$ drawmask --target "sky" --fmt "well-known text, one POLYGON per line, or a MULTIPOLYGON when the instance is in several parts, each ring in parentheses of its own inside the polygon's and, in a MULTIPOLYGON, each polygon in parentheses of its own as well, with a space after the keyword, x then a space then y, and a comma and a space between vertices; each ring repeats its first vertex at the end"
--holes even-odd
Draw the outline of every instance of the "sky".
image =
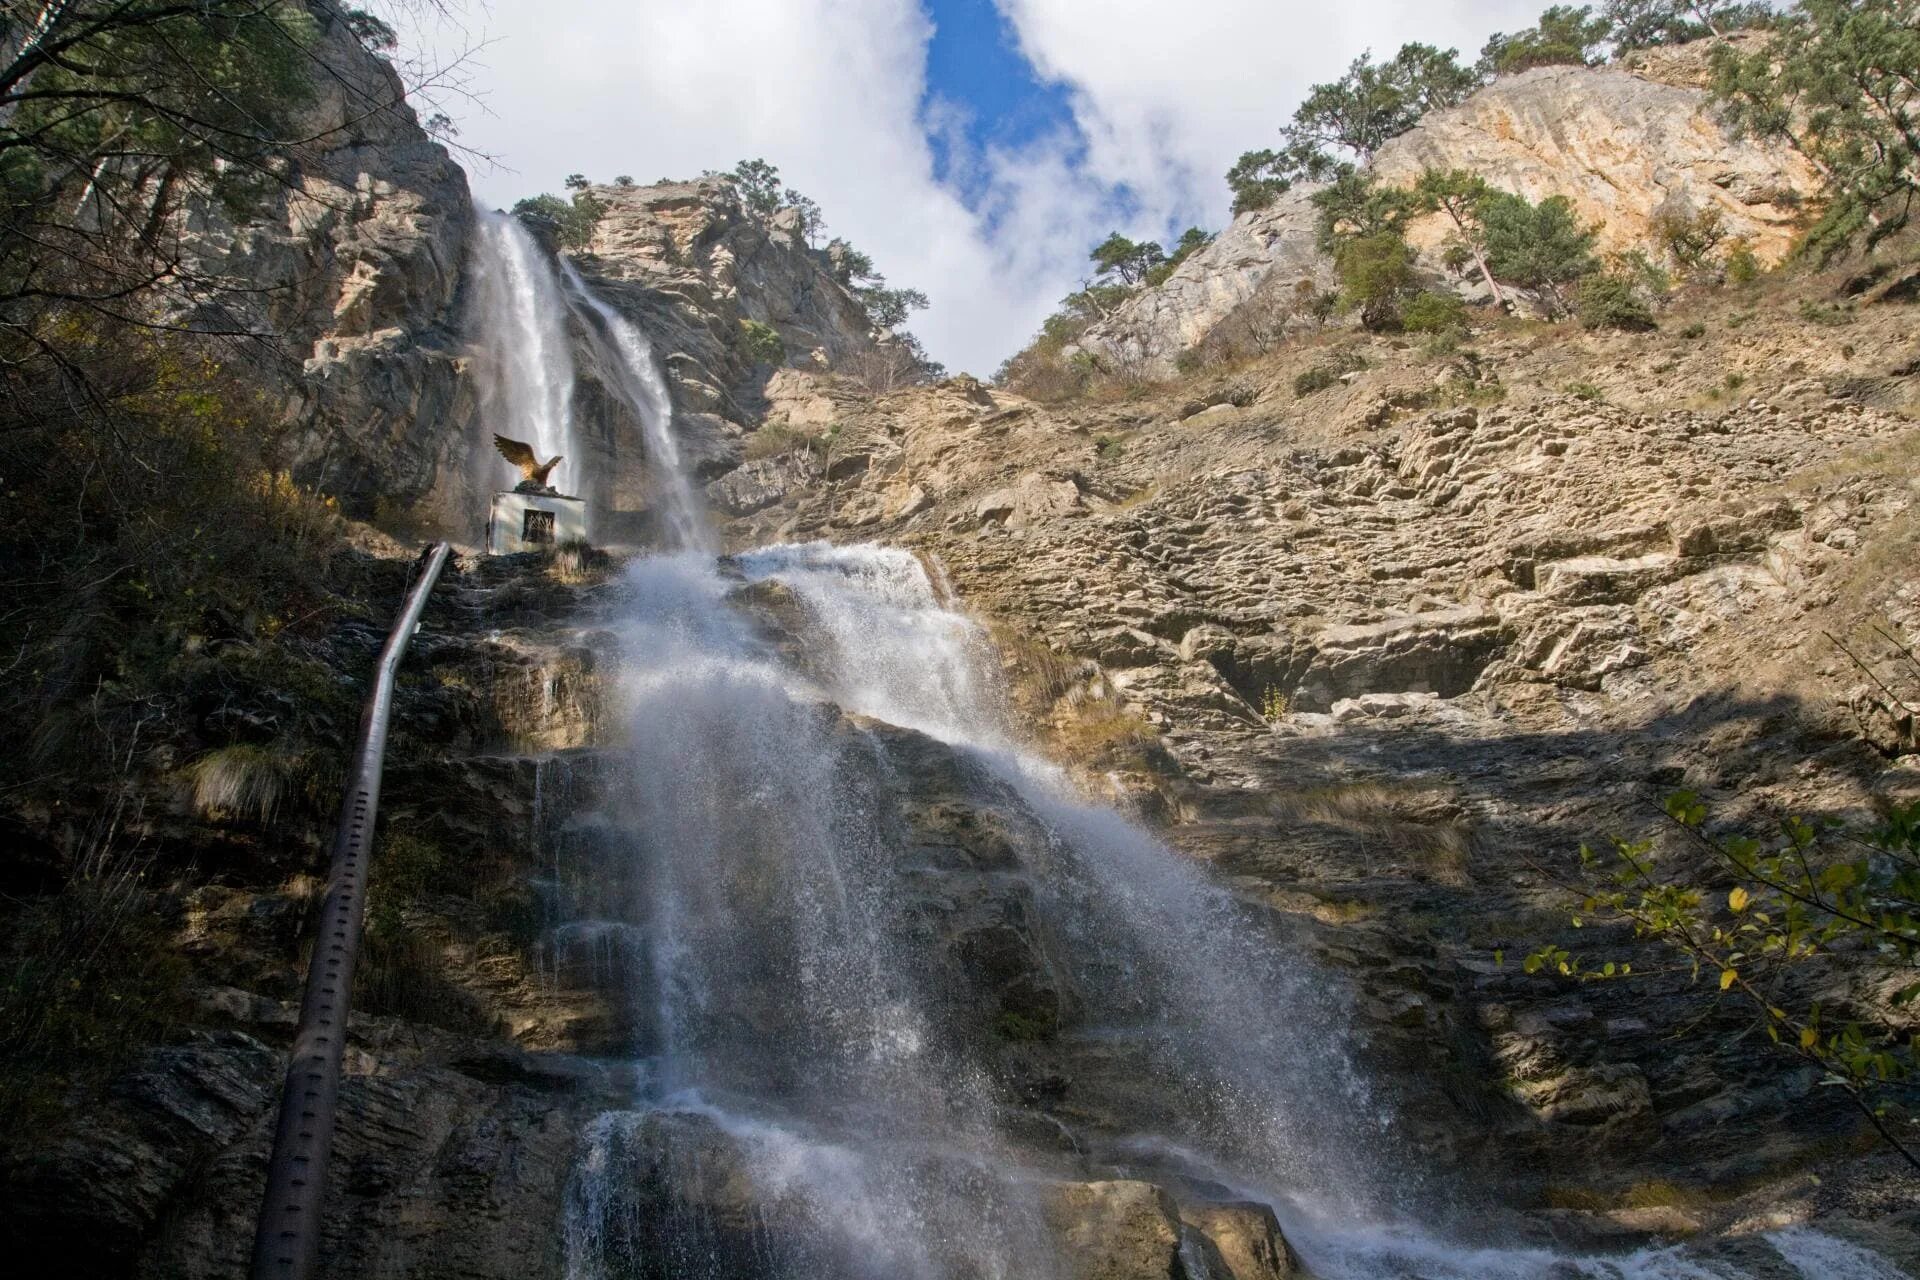
POLYGON ((1224 171, 1242 151, 1267 146, 1312 83, 1334 78, 1364 49, 1386 57, 1410 39, 1456 48, 1470 61, 1492 32, 1529 26, 1545 0, 947 0, 488 0, 464 12, 460 27, 401 25, 406 44, 441 62, 479 42, 463 72, 467 94, 443 97, 469 155, 463 157, 478 198, 496 206, 561 187, 564 176, 684 178, 758 156, 823 207, 829 230, 869 254, 892 284, 921 288, 932 301, 909 325, 948 368, 988 376, 1086 276, 1088 250, 1112 230, 1168 244, 1189 224, 1216 231, 1229 220, 1224 171))

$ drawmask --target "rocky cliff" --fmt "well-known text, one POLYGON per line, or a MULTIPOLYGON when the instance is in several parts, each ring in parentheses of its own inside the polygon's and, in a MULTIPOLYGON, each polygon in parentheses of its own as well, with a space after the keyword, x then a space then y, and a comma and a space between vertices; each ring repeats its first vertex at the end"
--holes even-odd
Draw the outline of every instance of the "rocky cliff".
MULTIPOLYGON (((1873 796, 1920 796, 1913 702, 1862 674, 1831 638, 1881 664, 1920 644, 1920 369, 1911 294, 1835 304, 1858 280, 1781 280, 1684 296, 1660 333, 1618 336, 1503 318, 1446 350, 1378 336, 1315 335, 1235 371, 1049 407, 965 378, 881 395, 856 376, 875 346, 855 302, 788 222, 756 219, 713 182, 594 189, 609 209, 577 263, 591 287, 645 327, 665 362, 687 441, 733 550, 784 539, 904 544, 995 639, 1014 730, 1210 870, 1278 959, 1311 954, 1352 996, 1353 1031, 1398 1118, 1393 1150, 1451 1221, 1537 1243, 1689 1249, 1675 1265, 1786 1275, 1759 1236, 1808 1221, 1920 1267, 1914 1184, 1812 1072, 1783 1067, 1739 1015, 1675 972, 1627 988, 1522 973, 1517 955, 1570 934, 1560 884, 1582 842, 1646 830, 1660 794, 1684 784, 1731 816, 1863 814, 1873 796), (780 367, 748 350, 742 319, 780 333, 780 367)), ((634 1113, 634 1046, 660 1034, 631 986, 645 947, 614 909, 645 890, 621 824, 616 566, 576 551, 543 562, 463 561, 434 600, 402 687, 329 1220, 329 1276, 558 1277, 583 1247, 650 1274, 649 1231, 692 1205, 716 1259, 760 1258, 791 1243, 742 1177, 743 1141, 697 1110, 634 1113), (611 1165, 629 1189, 581 1243, 579 1170, 611 1165)), ((1173 1122, 1137 1058, 1087 1012, 1097 987, 1041 922, 1031 875, 1056 842, 1035 807, 937 736, 817 704, 818 740, 850 746, 865 801, 915 884, 886 922, 950 995, 1006 1142, 1045 1173, 1021 1208, 1088 1280, 1277 1280, 1299 1269, 1271 1211, 1205 1179, 1176 1176, 1129 1139, 1173 1122)), ((142 766, 142 838, 180 872, 153 892, 169 955, 188 965, 187 1003, 165 1042, 0 1155, 9 1257, 56 1258, 63 1275, 165 1279, 237 1275, 248 1241, 331 797, 324 767, 269 813, 201 804, 168 746, 142 766)), ((311 197, 237 231, 199 211, 208 251, 283 287, 268 318, 314 354, 286 384, 304 474, 365 506, 430 494, 474 433, 458 342, 465 185, 439 149, 402 118, 312 159, 311 197)), ((1519 185, 1549 178, 1627 222, 1673 195, 1718 202, 1764 246, 1780 213, 1760 157, 1709 164, 1697 90, 1665 63, 1647 70, 1530 72, 1430 121, 1381 164, 1472 154, 1519 185)), ((232 647, 181 712, 275 741, 298 722, 314 756, 344 754, 358 691, 409 555, 364 533, 367 587, 274 669, 232 647)), ((1323 273, 1298 200, 1246 218, 1126 311, 1145 365, 1177 352, 1255 292, 1323 273)), ((597 459, 636 503, 651 459, 584 346, 581 404, 597 459)), ((825 645, 791 595, 761 582, 729 596, 795 671, 811 671, 825 645)), ((754 1035, 797 1017, 777 987, 749 1000, 754 1035)), ((7 821, 51 845, 71 819, 56 806, 7 821)))
POLYGON ((282 399, 287 427, 282 459, 301 482, 337 496, 358 515, 395 511, 427 491, 465 442, 462 432, 472 408, 460 378, 459 297, 471 208, 465 173, 421 128, 395 71, 348 34, 337 9, 317 9, 324 62, 337 73, 316 86, 316 99, 302 120, 305 135, 318 140, 297 151, 285 182, 268 188, 263 205, 239 226, 216 201, 193 199, 182 215, 188 249, 205 271, 239 280, 251 293, 233 313, 195 317, 216 327, 241 326, 271 336, 273 351, 254 357, 265 385, 282 399))
MULTIPOLYGON (((419 125, 395 72, 322 16, 325 53, 342 74, 324 85, 303 124, 319 141, 301 151, 289 181, 239 226, 216 201, 192 200, 182 217, 188 246, 202 269, 242 281, 250 292, 236 310, 195 320, 272 335, 271 350, 248 357, 285 408, 281 456, 299 481, 337 498, 356 516, 408 520, 473 539, 478 502, 500 475, 474 485, 470 462, 489 451, 477 417, 469 345, 475 321, 470 255, 473 206, 463 170, 419 125)), ((704 471, 733 465, 744 433, 764 412, 763 384, 782 363, 853 372, 883 349, 863 307, 804 238, 794 210, 767 218, 748 212, 724 182, 706 181, 592 188, 605 213, 576 263, 589 286, 645 327, 663 362, 684 437, 704 471), (749 352, 743 321, 768 325, 785 346, 779 358, 749 352)), ((582 379, 575 411, 583 429, 586 471, 605 485, 596 498, 615 516, 644 508, 647 464, 634 415, 576 330, 575 357, 582 379)), ((634 531, 615 518, 608 532, 634 531)))
MULTIPOLYGON (((1728 236, 1744 238, 1763 263, 1778 262, 1790 246, 1804 201, 1818 190, 1818 176, 1806 160, 1783 145, 1735 139, 1715 120, 1703 82, 1705 41, 1607 67, 1544 67, 1499 79, 1456 107, 1429 113, 1413 130, 1381 146, 1371 169, 1386 184, 1408 186, 1427 168, 1468 170, 1496 188, 1535 199, 1566 196, 1584 224, 1600 227, 1599 248, 1618 252, 1649 246, 1651 222, 1659 213, 1717 211, 1728 236)), ((1331 282, 1331 266, 1314 245, 1313 187, 1297 187, 1264 209, 1242 214, 1207 247, 1190 257, 1163 283, 1129 299, 1081 340, 1085 347, 1121 369, 1159 377, 1172 373, 1174 360, 1244 308, 1286 304, 1299 281, 1321 289, 1331 282)), ((1409 228, 1409 238, 1438 275, 1439 248, 1449 232, 1443 215, 1431 215, 1409 228)))
MULTIPOLYGON (((769 218, 746 210, 728 185, 716 179, 642 187, 596 186, 588 192, 605 210, 585 251, 572 256, 589 288, 643 327, 672 389, 677 434, 700 475, 713 476, 738 464, 745 435, 766 417, 766 386, 786 366, 859 376, 882 349, 864 308, 832 270, 825 254, 807 245, 796 210, 786 209, 769 218), (777 356, 753 347, 746 327, 749 322, 771 329, 781 343, 777 356)), ((618 379, 576 335, 575 357, 583 382, 575 412, 589 448, 585 471, 606 487, 601 506, 615 517, 604 526, 612 538, 630 537, 645 527, 617 517, 646 508, 649 467, 638 424, 615 391, 618 379)))
POLYGON ((1772 812, 1862 814, 1869 795, 1920 796, 1912 716, 1829 638, 1852 637, 1883 670, 1919 637, 1912 469, 1920 398, 1910 305, 1865 307, 1836 329, 1811 322, 1799 288, 1696 298, 1653 337, 1603 336, 1512 321, 1448 356, 1379 337, 1304 344, 1228 377, 1199 378, 1127 401, 1045 407, 968 381, 839 408, 829 461, 795 463, 732 527, 741 541, 819 537, 905 542, 938 559, 961 598, 993 617, 1035 733, 1163 823, 1167 836, 1264 904, 1313 925, 1321 956, 1361 976, 1369 1037, 1403 1093, 1419 1146, 1446 1168, 1582 1210, 1563 1219, 1689 1232, 1756 1210, 1878 1220, 1868 1235, 1913 1229, 1875 1179, 1899 1180, 1890 1161, 1832 1165, 1817 1188, 1803 1173, 1850 1123, 1817 1084, 1736 1035, 1738 1020, 1677 975, 1628 992, 1521 975, 1510 960, 1548 936, 1579 946, 1556 907, 1580 843, 1653 828, 1664 792, 1688 786, 1731 817, 1772 812), (1698 1189, 1639 1213, 1625 1189, 1648 1177, 1698 1189), (1328 362, 1350 371, 1328 390, 1298 395, 1294 375, 1328 362), (1693 1017, 1725 1033, 1674 1043, 1664 1030, 1693 1017), (1771 1188, 1750 1202, 1731 1189, 1746 1177, 1771 1188))

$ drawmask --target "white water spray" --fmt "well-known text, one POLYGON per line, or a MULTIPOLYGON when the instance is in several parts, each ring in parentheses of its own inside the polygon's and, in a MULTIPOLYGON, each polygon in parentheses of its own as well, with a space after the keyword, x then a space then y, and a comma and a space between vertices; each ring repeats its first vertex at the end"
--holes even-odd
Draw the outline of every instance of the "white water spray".
POLYGON ((918 787, 959 775, 974 798, 1009 793, 1038 824, 992 873, 1017 893, 1079 1002, 1064 1036, 1123 1084, 1129 1132, 1079 1134, 1096 1170, 1218 1188, 1269 1204, 1319 1280, 1817 1280, 1840 1259, 1864 1280, 1892 1277, 1873 1256, 1811 1231, 1779 1234, 1758 1271, 1679 1245, 1600 1257, 1445 1238, 1421 1227, 1418 1186, 1396 1177, 1391 1118, 1358 1073, 1343 985, 1194 865, 1112 811, 1083 802, 1060 771, 1010 741, 990 646, 977 624, 942 604, 920 561, 900 549, 815 545, 763 547, 724 565, 691 553, 640 560, 629 573, 625 689, 632 730, 627 778, 603 819, 630 840, 630 881, 607 886, 608 900, 629 904, 647 953, 639 977, 650 1008, 636 1108, 600 1119, 572 1187, 568 1229, 571 1280, 679 1279, 1044 1280, 1066 1273, 1036 1208, 1045 1180, 1087 1176, 1076 1152, 1013 1142, 976 1020, 940 963, 926 911, 945 894, 938 857, 905 841, 897 805, 909 769, 918 787), (728 1243, 727 1202, 707 1189, 745 1183, 756 1206, 751 1246, 728 1243), (805 643, 766 632, 766 600, 805 643))
MULTIPOLYGON (((475 349, 474 367, 482 426, 489 436, 495 433, 530 443, 542 462, 558 454, 566 458, 549 482, 566 492, 579 490, 583 461, 571 411, 575 377, 566 323, 567 310, 549 260, 519 220, 508 214, 477 208, 474 241, 474 287, 467 324, 475 349)), ((508 471, 494 454, 490 439, 479 442, 486 474, 497 479, 508 471)))

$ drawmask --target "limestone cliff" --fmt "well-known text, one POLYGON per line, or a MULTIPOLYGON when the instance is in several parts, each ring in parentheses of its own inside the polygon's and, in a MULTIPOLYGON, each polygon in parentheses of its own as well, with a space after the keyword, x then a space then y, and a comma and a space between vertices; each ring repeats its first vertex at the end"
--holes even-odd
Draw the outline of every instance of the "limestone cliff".
POLYGON ((323 61, 337 73, 320 83, 303 125, 315 142, 299 150, 285 184, 269 189, 264 207, 237 227, 217 201, 191 199, 182 217, 189 250, 204 269, 236 280, 251 292, 234 313, 196 317, 219 328, 239 324, 271 336, 275 351, 255 358, 264 383, 282 398, 289 430, 283 449, 297 479, 339 497, 356 514, 371 514, 379 502, 396 509, 428 489, 460 440, 468 408, 459 375, 458 298, 471 206, 465 173, 421 127, 393 68, 353 40, 335 9, 318 9, 323 61))
POLYGON ((1863 1189, 1895 1174, 1891 1160, 1828 1167, 1822 1187, 1794 1181, 1849 1122, 1815 1083, 1737 1032, 1741 1018, 1677 974, 1631 990, 1523 976, 1511 958, 1551 936, 1577 949, 1557 884, 1581 843, 1657 825, 1659 797, 1682 785, 1750 822, 1770 812, 1859 814, 1870 795, 1920 795, 1913 718, 1827 638, 1861 636, 1883 668, 1919 639, 1912 462, 1920 398, 1910 305, 1864 306, 1833 328, 1803 319, 1813 285, 1784 283, 1690 299, 1654 336, 1596 335, 1514 321, 1475 333, 1470 351, 1433 355, 1387 337, 1344 338, 1350 372, 1320 392, 1296 393, 1294 375, 1331 359, 1326 339, 1297 344, 1230 375, 1198 376, 1131 400, 1043 406, 967 380, 838 408, 830 462, 793 461, 739 510, 732 537, 903 541, 938 559, 959 596, 994 619, 1030 725, 1101 789, 1120 787, 1180 845, 1272 909, 1313 922, 1322 958, 1362 976, 1367 1032, 1427 1154, 1453 1172, 1590 1205, 1566 1220, 1687 1232, 1725 1219, 1705 1199, 1637 1218, 1619 1198, 1637 1178, 1707 1186, 1759 1176, 1770 1213, 1897 1215, 1896 1200, 1863 1189), (1696 1017, 1718 1031, 1676 1043, 1660 1030, 1696 1017))
MULTIPOLYGON (((1818 176, 1804 158, 1783 145, 1733 139, 1714 117, 1701 80, 1705 41, 1608 67, 1545 67, 1499 79, 1456 107, 1430 113, 1417 127, 1382 146, 1371 168, 1384 182, 1405 186, 1427 168, 1471 170, 1495 187, 1537 200, 1554 195, 1567 197, 1584 223, 1601 227, 1599 247, 1610 252, 1647 246, 1651 219, 1663 211, 1718 211, 1728 235, 1744 237, 1764 263, 1786 254, 1804 200, 1818 189, 1818 176)), ((1241 215, 1207 247, 1189 258, 1162 284, 1135 295, 1081 339, 1086 348, 1125 370, 1160 376, 1172 373, 1174 360, 1249 303, 1271 295, 1282 304, 1298 282, 1330 283, 1330 265, 1314 246, 1312 187, 1299 187, 1262 209, 1241 215)), ((1442 214, 1415 223, 1408 236, 1436 272, 1447 229, 1442 214)))

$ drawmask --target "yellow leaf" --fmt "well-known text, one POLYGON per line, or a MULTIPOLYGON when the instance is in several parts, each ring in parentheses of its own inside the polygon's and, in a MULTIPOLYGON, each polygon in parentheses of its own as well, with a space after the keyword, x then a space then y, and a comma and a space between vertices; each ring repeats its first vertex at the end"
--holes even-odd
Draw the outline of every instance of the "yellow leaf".
POLYGON ((1744 887, 1737 886, 1729 892, 1729 906, 1733 912, 1738 913, 1744 910, 1750 902, 1750 895, 1744 887))
POLYGON ((1728 990, 1733 984, 1737 977, 1737 970, 1730 968, 1725 968, 1721 973, 1719 986, 1722 991, 1728 990))
POLYGON ((1799 1044, 1802 1049, 1812 1049, 1818 1041, 1818 1033, 1814 1028, 1808 1027, 1801 1030, 1799 1037, 1799 1044))

